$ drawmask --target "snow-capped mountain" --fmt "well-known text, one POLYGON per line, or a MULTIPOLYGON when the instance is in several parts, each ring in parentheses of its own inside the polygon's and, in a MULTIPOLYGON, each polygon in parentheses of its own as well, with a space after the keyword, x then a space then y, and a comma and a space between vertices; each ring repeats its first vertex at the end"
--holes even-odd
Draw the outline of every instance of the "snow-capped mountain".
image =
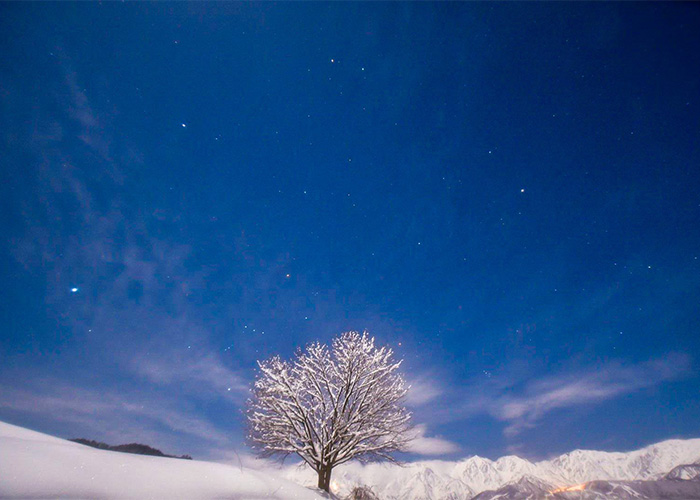
POLYGON ((452 478, 448 475, 439 474, 435 472, 430 468, 425 468, 403 481, 388 485, 383 492, 385 496, 388 491, 395 491, 395 498, 408 500, 415 498, 458 500, 466 498, 471 498, 475 493, 467 484, 457 479, 452 478))
MULTIPOLYGON (((628 487, 622 482, 661 479, 675 467, 700 461, 700 439, 685 440, 670 440, 651 445, 631 452, 609 452, 586 450, 576 450, 550 460, 533 462, 514 456, 506 456, 494 461, 476 456, 455 462, 441 461, 428 461, 414 462, 401 467, 389 464, 346 464, 333 472, 333 487, 341 495, 357 485, 368 485, 380 498, 390 500, 431 500, 457 498, 462 499, 472 498, 482 492, 494 492, 498 490, 503 494, 500 498, 538 498, 538 491, 567 487, 592 481, 604 482, 609 481, 621 482, 614 487, 620 490, 628 487)), ((285 470, 285 477, 304 484, 314 484, 315 478, 312 471, 295 467, 285 470)), ((691 475, 694 471, 682 469, 677 474, 691 475)))
POLYGON ((629 481, 607 480, 597 480, 566 488, 555 489, 550 485, 533 478, 526 476, 517 482, 510 483, 497 490, 484 491, 471 500, 539 500, 543 499, 558 500, 685 500, 700 500, 700 478, 696 476, 690 477, 697 465, 681 465, 662 478, 653 480, 635 480, 629 481), (673 473, 679 470, 686 472, 691 471, 690 475, 683 473, 673 473))
MULTIPOLYGON (((663 478, 652 480, 614 481, 594 481, 586 483, 579 488, 571 488, 551 494, 543 495, 539 498, 548 498, 562 500, 658 500, 662 499, 675 500, 700 500, 700 481, 698 477, 674 477, 673 470, 663 478)), ((683 465, 673 469, 686 468, 693 468, 693 465, 683 465)), ((500 500, 506 500, 502 496, 500 500)))
POLYGON ((490 490, 482 492, 474 497, 472 500, 506 500, 537 500, 542 498, 550 492, 556 489, 553 485, 532 476, 526 475, 516 481, 512 481, 504 485, 497 490, 490 490))
POLYGON ((665 479, 674 480, 691 480, 700 481, 700 464, 688 464, 680 465, 676 467, 667 474, 666 473, 665 479))
POLYGON ((639 480, 655 479, 666 473, 678 465, 692 463, 700 459, 700 438, 690 440, 669 440, 627 453, 578 450, 562 455, 548 462, 538 462, 538 466, 548 467, 551 472, 560 476, 570 483, 574 484, 594 480, 639 480))

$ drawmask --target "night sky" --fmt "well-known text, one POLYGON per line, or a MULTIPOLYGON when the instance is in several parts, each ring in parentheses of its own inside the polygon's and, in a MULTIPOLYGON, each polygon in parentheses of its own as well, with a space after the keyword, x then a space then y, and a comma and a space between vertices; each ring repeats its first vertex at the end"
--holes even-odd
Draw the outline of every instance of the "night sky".
POLYGON ((218 460, 245 453, 243 409, 257 361, 278 353, 285 357, 312 340, 328 341, 343 331, 366 329, 404 358, 404 373, 413 386, 409 401, 422 434, 409 458, 519 455, 539 459, 578 448, 626 450, 674 437, 700 437, 700 9, 696 4, 486 3, 274 3, 42 4, 0 4, 0 231, 0 420, 65 437, 84 437, 114 444, 137 441, 174 453, 218 460))

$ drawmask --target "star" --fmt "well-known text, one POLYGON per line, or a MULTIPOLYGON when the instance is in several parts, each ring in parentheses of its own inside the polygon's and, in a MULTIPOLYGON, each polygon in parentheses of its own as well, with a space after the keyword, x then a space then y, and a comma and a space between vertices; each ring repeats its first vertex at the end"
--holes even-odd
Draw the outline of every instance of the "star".
POLYGON ((186 124, 184 123, 183 123, 180 125, 184 128, 186 128, 186 124))
POLYGON ((524 193, 525 191, 524 187, 523 189, 522 187, 520 190, 521 193, 524 193))
POLYGON ((69 290, 73 293, 77 293, 79 290, 79 288, 75 287, 74 287, 69 290))

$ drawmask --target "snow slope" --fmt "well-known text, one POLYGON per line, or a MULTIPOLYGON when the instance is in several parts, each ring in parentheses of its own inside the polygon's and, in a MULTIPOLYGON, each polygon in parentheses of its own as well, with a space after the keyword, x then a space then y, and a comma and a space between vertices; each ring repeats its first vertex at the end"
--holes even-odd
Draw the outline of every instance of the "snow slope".
POLYGON ((298 485, 263 473, 215 463, 128 454, 96 449, 5 423, 0 422, 0 498, 85 498, 96 499, 119 498, 160 499, 201 499, 210 498, 251 500, 265 498, 317 500, 325 497, 298 485))
MULTIPOLYGON (((696 463, 700 458, 700 439, 685 440, 669 440, 627 453, 584 450, 576 450, 548 461, 530 462, 516 456, 507 456, 494 461, 476 456, 455 462, 439 461, 414 462, 402 467, 386 464, 374 464, 364 465, 353 463, 343 465, 333 472, 332 481, 341 495, 356 485, 369 485, 380 498, 390 500, 432 500, 454 498, 466 499, 488 490, 495 491, 511 484, 516 489, 522 489, 522 478, 533 484, 540 482, 559 488, 596 480, 600 481, 609 480, 625 481, 658 479, 678 465, 696 463)), ((285 477, 301 484, 312 485, 314 481, 313 472, 295 467, 286 470, 285 477)))
MULTIPOLYGON (((209 498, 248 499, 268 498, 289 499, 322 499, 320 494, 283 479, 282 475, 301 484, 313 486, 316 480, 312 471, 291 467, 277 473, 255 471, 214 463, 127 454, 96 449, 0 422, 0 498, 176 498, 199 499, 209 498)), ((659 478, 678 465, 691 464, 700 461, 700 439, 667 441, 626 453, 577 450, 548 461, 532 462, 513 456, 503 457, 495 461, 475 456, 458 462, 436 461, 414 462, 403 467, 387 464, 347 464, 334 471, 332 485, 337 493, 344 494, 355 485, 369 485, 380 498, 389 500, 450 499, 466 499, 486 490, 497 490, 508 485, 523 492, 542 482, 559 487, 597 480, 601 484, 606 480, 629 481, 659 478)), ((684 467, 678 477, 691 475, 684 467)))

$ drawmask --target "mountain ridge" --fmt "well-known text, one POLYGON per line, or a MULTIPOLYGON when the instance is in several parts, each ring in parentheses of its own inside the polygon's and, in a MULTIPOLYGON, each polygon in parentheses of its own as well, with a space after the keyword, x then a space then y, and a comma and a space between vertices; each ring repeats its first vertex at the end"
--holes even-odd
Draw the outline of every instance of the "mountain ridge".
MULTIPOLYGON (((700 438, 688 439, 669 439, 627 452, 605 451, 577 449, 550 459, 532 462, 514 455, 506 456, 493 460, 475 455, 458 461, 446 461, 434 460, 413 462, 400 467, 392 464, 345 464, 333 472, 337 493, 342 494, 357 485, 366 485, 372 488, 380 498, 390 500, 434 500, 448 498, 471 498, 485 491, 494 491, 513 484, 526 477, 556 488, 563 488, 593 481, 647 481, 660 480, 677 466, 697 463, 700 459, 700 438)), ((285 476, 303 484, 312 484, 314 479, 312 472, 295 467, 286 469, 285 476)))

